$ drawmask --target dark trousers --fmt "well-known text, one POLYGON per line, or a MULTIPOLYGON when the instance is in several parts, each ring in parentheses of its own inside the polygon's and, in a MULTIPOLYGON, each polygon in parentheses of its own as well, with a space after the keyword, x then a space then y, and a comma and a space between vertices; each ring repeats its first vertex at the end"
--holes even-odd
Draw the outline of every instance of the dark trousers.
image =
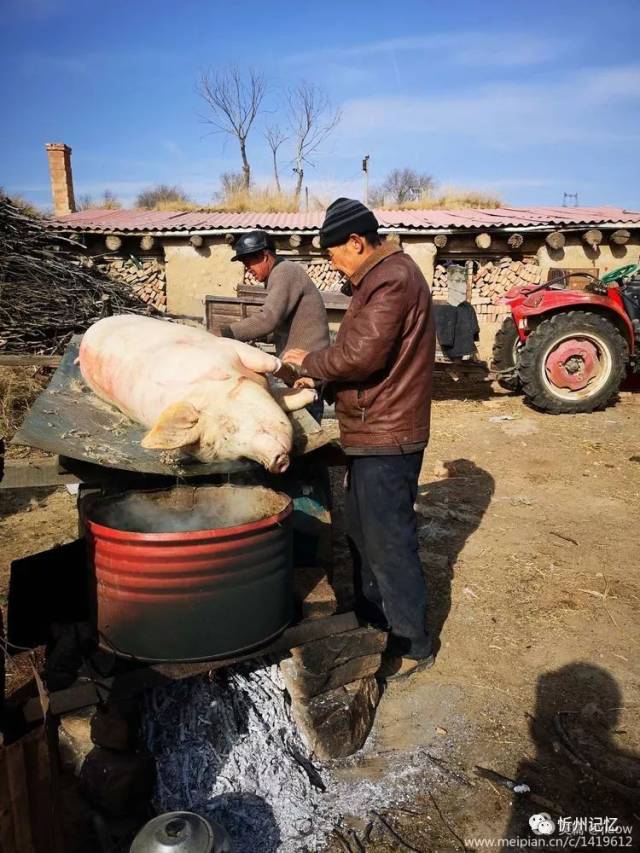
POLYGON ((357 613, 371 623, 387 627, 391 634, 389 647, 392 652, 416 658, 426 657, 432 653, 432 644, 426 629, 427 591, 420 563, 416 516, 414 508, 423 452, 403 455, 355 456, 349 458, 345 496, 345 526, 354 564, 354 577, 357 613))

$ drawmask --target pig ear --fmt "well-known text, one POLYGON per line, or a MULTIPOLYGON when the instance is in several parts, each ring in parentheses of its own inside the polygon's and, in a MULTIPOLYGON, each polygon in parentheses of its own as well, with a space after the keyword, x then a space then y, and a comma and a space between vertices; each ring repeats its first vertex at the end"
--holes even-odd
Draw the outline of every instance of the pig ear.
POLYGON ((152 449, 175 449, 196 443, 200 437, 201 432, 200 425, 200 413, 192 404, 185 402, 180 402, 170 406, 163 411, 150 431, 146 434, 141 443, 142 447, 152 449))

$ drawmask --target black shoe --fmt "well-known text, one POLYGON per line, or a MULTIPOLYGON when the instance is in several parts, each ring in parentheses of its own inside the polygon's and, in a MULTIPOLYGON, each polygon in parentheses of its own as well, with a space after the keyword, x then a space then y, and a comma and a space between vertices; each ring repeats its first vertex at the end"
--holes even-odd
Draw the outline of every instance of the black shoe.
POLYGON ((398 680, 409 677, 418 672, 431 668, 435 662, 435 655, 431 653, 428 657, 422 658, 401 657, 390 655, 384 655, 381 666, 377 673, 378 678, 388 681, 398 680))

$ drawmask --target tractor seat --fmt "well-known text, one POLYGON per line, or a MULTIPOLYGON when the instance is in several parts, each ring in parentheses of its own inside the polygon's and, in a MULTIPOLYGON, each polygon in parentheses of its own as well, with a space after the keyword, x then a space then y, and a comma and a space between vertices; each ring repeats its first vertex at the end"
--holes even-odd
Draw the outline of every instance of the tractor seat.
POLYGON ((626 310, 631 320, 640 321, 640 278, 636 278, 629 281, 621 288, 620 293, 626 310))

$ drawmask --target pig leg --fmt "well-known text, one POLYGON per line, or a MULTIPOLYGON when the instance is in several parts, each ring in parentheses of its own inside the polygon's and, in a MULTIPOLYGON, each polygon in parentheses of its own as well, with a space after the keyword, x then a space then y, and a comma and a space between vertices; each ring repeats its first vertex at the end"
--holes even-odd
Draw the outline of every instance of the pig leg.
POLYGON ((243 366, 249 370, 259 374, 272 373, 280 369, 281 365, 281 361, 274 356, 242 342, 231 339, 225 339, 225 342, 234 348, 243 366))
POLYGON ((292 412, 304 408, 314 402, 317 398, 317 393, 312 389, 304 388, 298 389, 292 388, 270 387, 271 394, 285 412, 292 412))

